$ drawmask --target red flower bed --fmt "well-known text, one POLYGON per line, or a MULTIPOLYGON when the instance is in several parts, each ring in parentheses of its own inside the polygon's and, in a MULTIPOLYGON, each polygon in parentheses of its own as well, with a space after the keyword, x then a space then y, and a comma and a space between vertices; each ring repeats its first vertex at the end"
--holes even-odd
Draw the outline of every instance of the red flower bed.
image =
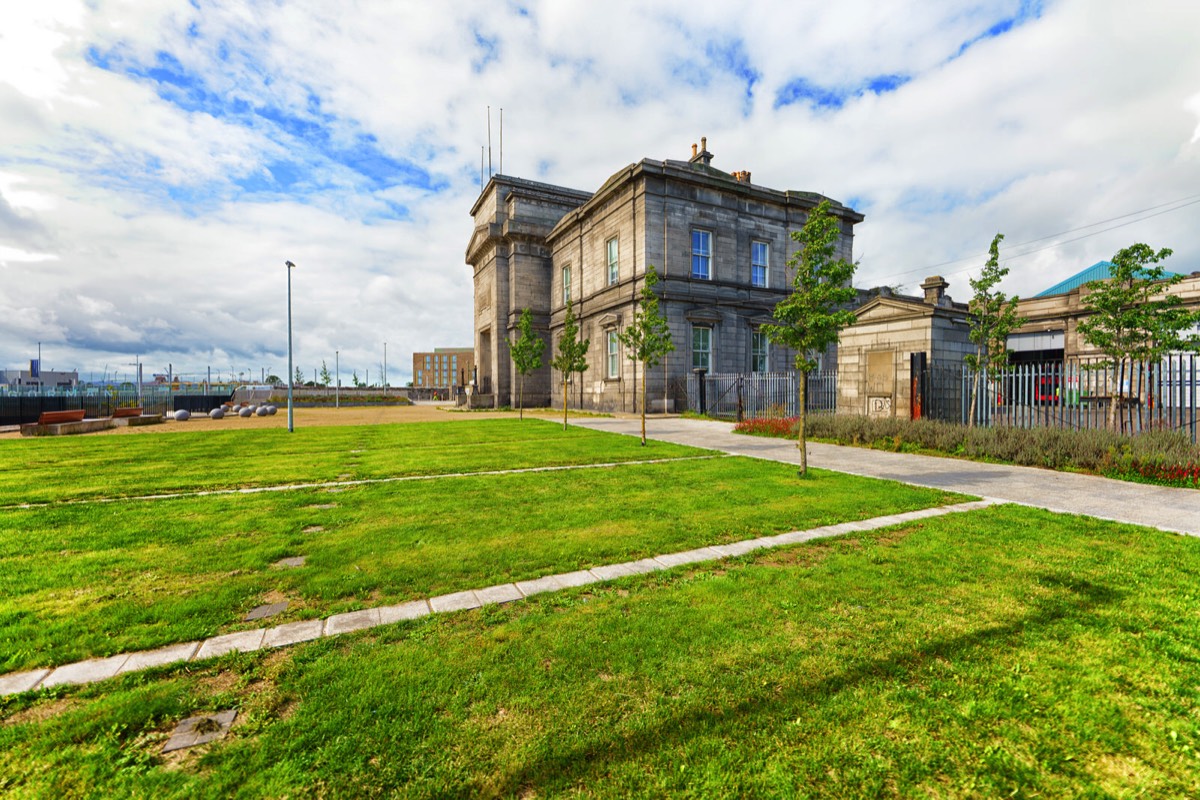
POLYGON ((1160 464, 1140 462, 1134 465, 1134 469, 1141 477, 1154 482, 1200 489, 1200 464, 1191 462, 1184 465, 1176 464, 1160 464))
POLYGON ((795 438, 796 417, 773 417, 771 418, 757 418, 744 420, 735 424, 734 431, 738 433, 779 438, 795 438))

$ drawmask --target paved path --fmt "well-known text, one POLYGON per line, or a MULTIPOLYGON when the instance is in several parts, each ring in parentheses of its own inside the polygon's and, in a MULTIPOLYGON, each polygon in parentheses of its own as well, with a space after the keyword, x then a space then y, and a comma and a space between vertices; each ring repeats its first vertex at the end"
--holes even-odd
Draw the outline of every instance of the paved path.
POLYGON ((866 531, 944 515, 972 511, 989 505, 989 501, 976 501, 872 518, 668 554, 472 590, 462 591, 392 606, 376 607, 332 616, 225 634, 203 640, 170 645, 155 650, 134 652, 17 673, 0 674, 0 696, 56 686, 90 684, 130 672, 181 662, 205 660, 236 651, 247 652, 289 645, 418 618, 431 614, 474 609, 490 603, 510 603, 539 593, 552 592, 695 563, 723 559, 762 549, 769 549, 857 531, 866 531))
MULTIPOLYGON (((833 445, 809 443, 809 466, 852 474, 894 480, 916 485, 945 489, 999 501, 1017 503, 1051 510, 1143 525, 1200 537, 1200 491, 1141 484, 1092 476, 1025 467, 980 463, 959 459, 897 453, 833 445)), ((794 441, 733 434, 731 423, 675 418, 647 418, 647 436, 653 439, 709 448, 732 454, 797 464, 800 458, 794 441)), ((571 423, 582 427, 640 436, 640 421, 636 418, 576 418, 571 423)))

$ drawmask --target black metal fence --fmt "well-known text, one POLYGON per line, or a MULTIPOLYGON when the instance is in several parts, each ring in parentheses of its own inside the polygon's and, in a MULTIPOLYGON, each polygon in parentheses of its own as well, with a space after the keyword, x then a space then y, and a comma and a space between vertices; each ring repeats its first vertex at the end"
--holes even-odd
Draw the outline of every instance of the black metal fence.
POLYGON ((1115 365, 1074 361, 1019 365, 1006 368, 997 379, 979 375, 966 368, 961 371, 961 422, 965 423, 973 416, 978 425, 1007 425, 1019 427, 1052 426, 1080 429, 1109 428, 1131 435, 1150 430, 1180 430, 1197 442, 1197 418, 1200 413, 1200 357, 1189 354, 1169 356, 1158 362, 1123 361, 1115 365))
POLYGON ((86 388, 31 391, 0 391, 0 427, 36 422, 42 412, 83 409, 88 418, 110 417, 115 409, 141 407, 146 415, 160 415, 181 409, 204 414, 214 407, 229 400, 231 396, 229 392, 214 394, 209 391, 180 391, 167 386, 144 386, 140 395, 136 388, 86 388))
MULTIPOLYGON (((694 373, 686 377, 686 409, 710 416, 739 420, 747 418, 797 416, 799 372, 777 373, 728 373, 706 374, 694 373)), ((809 412, 835 411, 837 371, 813 371, 808 377, 805 406, 809 412)))
POLYGON ((911 385, 909 389, 911 416, 915 418, 924 418, 958 423, 962 417, 963 401, 962 396, 963 382, 962 378, 963 370, 959 363, 954 365, 914 363, 911 370, 911 385))

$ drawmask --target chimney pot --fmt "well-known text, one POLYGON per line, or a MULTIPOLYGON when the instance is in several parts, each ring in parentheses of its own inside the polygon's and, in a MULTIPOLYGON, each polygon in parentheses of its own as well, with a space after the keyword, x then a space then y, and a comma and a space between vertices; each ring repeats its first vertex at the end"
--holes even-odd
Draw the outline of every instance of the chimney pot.
POLYGON ((697 144, 695 143, 694 143, 691 145, 692 149, 692 158, 695 158, 697 156, 698 152, 697 144))
POLYGON ((706 137, 701 137, 701 148, 702 152, 707 150, 706 140, 707 142, 706 137))

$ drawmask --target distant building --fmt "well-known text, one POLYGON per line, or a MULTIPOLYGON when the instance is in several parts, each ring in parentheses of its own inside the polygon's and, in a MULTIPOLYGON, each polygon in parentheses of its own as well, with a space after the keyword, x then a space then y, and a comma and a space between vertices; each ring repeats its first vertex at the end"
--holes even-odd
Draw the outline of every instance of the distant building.
MULTIPOLYGON (((837 410, 841 413, 907 417, 913 415, 914 377, 911 367, 913 354, 923 357, 926 368, 942 371, 961 393, 961 373, 966 355, 977 352, 969 337, 971 318, 965 302, 954 302, 946 292, 949 285, 941 276, 931 276, 922 283, 923 298, 884 293, 856 309, 856 322, 841 332, 838 354, 838 389, 837 410)), ((1026 322, 1007 337, 1010 364, 1085 363, 1102 358, 1101 352, 1086 342, 1077 325, 1092 313, 1083 301, 1090 292, 1083 284, 1111 277, 1111 263, 1100 262, 1032 297, 1019 299, 1017 312, 1026 322)), ((1200 310, 1200 272, 1194 272, 1164 291, 1181 299, 1185 309, 1200 310)))
MULTIPOLYGON (((781 191, 752 184, 749 171, 724 172, 711 166, 712 157, 703 138, 687 161, 645 159, 620 169, 593 193, 499 175, 491 178, 471 210, 476 225, 465 256, 473 269, 475 350, 479 368, 479 401, 486 405, 516 405, 517 377, 507 342, 514 338, 522 309, 531 309, 535 329, 547 344, 542 367, 525 379, 524 400, 529 407, 561 402, 561 377, 547 366, 557 351, 568 299, 579 319, 582 336, 590 340, 587 372, 573 376, 569 391, 573 405, 602 410, 637 411, 642 370, 625 353, 618 336, 631 322, 648 264, 660 274, 659 298, 676 350, 649 375, 647 390, 649 408, 675 408, 686 376, 700 368, 710 373, 790 370, 793 353, 770 345, 761 326, 772 322, 773 307, 792 291, 785 264, 798 247, 789 235, 803 226, 810 211, 826 198, 813 192, 781 191)), ((842 227, 838 255, 852 261, 853 228, 864 216, 833 200, 830 208, 842 227)))
POLYGON ((413 353, 413 388, 448 389, 460 388, 469 384, 472 379, 475 365, 474 349, 468 348, 436 348, 432 351, 413 353))
POLYGON ((48 388, 74 388, 79 384, 78 371, 52 371, 41 369, 36 377, 28 370, 0 370, 0 384, 13 388, 43 387, 48 388))

